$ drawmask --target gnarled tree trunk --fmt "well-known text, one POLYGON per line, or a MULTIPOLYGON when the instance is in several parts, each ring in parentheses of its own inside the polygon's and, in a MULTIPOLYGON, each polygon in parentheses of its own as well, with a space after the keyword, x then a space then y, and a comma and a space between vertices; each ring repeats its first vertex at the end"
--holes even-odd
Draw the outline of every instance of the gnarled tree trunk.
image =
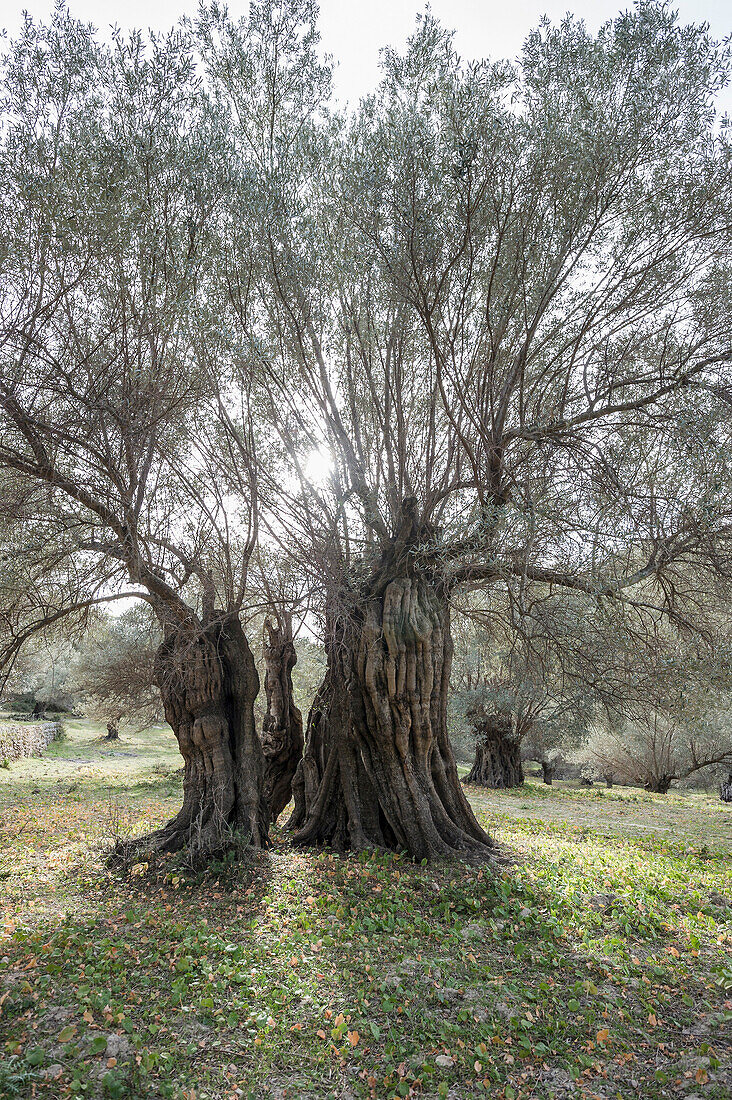
POLYGON ((667 794, 675 777, 663 774, 649 779, 644 783, 644 789, 649 792, 667 794))
POLYGON ((461 786, 447 733, 447 694, 452 654, 448 600, 434 583, 394 567, 389 577, 387 561, 370 593, 357 602, 332 633, 328 651, 328 671, 309 718, 305 754, 295 782, 295 812, 290 822, 296 843, 328 843, 342 849, 381 847, 407 851, 414 859, 460 857, 475 860, 490 858, 492 843, 475 818, 461 786))
POLYGON ((185 847, 204 858, 225 849, 236 833, 244 835, 255 848, 267 843, 268 815, 263 793, 263 756, 254 721, 254 703, 260 684, 254 660, 237 615, 221 613, 203 626, 192 620, 168 631, 155 660, 155 678, 161 692, 166 718, 174 731, 184 762, 183 804, 178 814, 160 830, 136 843, 136 847, 175 851, 185 847))
POLYGON ((556 764, 553 762, 545 761, 541 761, 542 775, 543 782, 547 785, 552 785, 556 770, 556 764))
POLYGON ((265 760, 264 791, 270 811, 270 818, 273 824, 292 798, 292 780, 302 755, 304 742, 302 716, 293 699, 292 671, 297 661, 292 632, 292 620, 290 615, 284 613, 277 624, 265 619, 264 634, 265 687, 267 708, 263 723, 261 740, 265 760))
POLYGON ((287 826, 295 833, 295 842, 301 844, 327 844, 340 851, 359 850, 370 847, 395 847, 394 839, 380 815, 378 800, 360 756, 351 723, 349 693, 344 674, 344 652, 330 654, 326 675, 309 712, 305 750, 293 781, 294 811, 287 826))
POLYGON ((512 716, 504 713, 485 714, 482 710, 469 715, 476 733, 476 754, 472 769, 466 778, 465 782, 495 789, 511 788, 521 785, 524 780, 521 752, 520 740, 516 738, 512 716))

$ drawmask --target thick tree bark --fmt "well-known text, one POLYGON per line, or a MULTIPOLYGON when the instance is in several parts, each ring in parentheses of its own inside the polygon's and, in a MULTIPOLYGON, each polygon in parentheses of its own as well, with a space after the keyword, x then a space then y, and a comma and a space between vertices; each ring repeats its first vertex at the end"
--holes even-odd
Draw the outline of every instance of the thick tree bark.
POLYGON ((269 808, 271 822, 275 822, 292 797, 292 781, 302 756, 304 743, 302 715, 293 700, 292 670, 298 660, 293 641, 291 616, 284 614, 278 624, 266 619, 264 628, 265 689, 267 704, 262 730, 262 746, 265 760, 264 791, 269 808))
POLYGON ((406 851, 415 859, 459 857, 474 860, 491 858, 492 842, 478 824, 460 784, 447 732, 447 694, 452 654, 447 598, 429 579, 410 576, 387 559, 367 596, 357 602, 333 631, 328 649, 328 672, 309 716, 305 754, 294 783, 295 811, 290 823, 296 843, 327 843, 341 849, 386 848, 406 851))
POLYGON ((661 775, 645 781, 644 788, 647 792, 666 794, 669 790, 672 782, 675 777, 665 775, 661 775))
POLYGON ((315 696, 308 715, 304 751, 296 769, 292 783, 293 811, 287 826, 292 831, 300 830, 304 824, 308 813, 308 807, 312 808, 316 797, 317 791, 325 773, 328 751, 327 725, 330 709, 331 673, 329 669, 324 680, 315 696))
POLYGON ((344 653, 336 653, 328 663, 326 675, 309 712, 304 755, 299 763, 293 783, 294 810, 287 827, 295 833, 294 840, 300 844, 327 844, 340 851, 395 846, 393 835, 384 827, 375 793, 360 757, 351 722, 349 693, 343 671, 344 653))
POLYGON ((556 771, 556 766, 553 762, 541 761, 542 774, 543 782, 547 785, 552 785, 554 776, 556 771))
POLYGON ((476 754, 473 766, 465 781, 469 783, 495 789, 511 788, 521 785, 524 781, 520 742, 515 735, 511 714, 498 713, 487 715, 482 711, 469 715, 474 727, 476 736, 476 754))
POLYGON ((263 792, 264 761, 254 719, 254 704, 260 683, 251 651, 237 615, 221 613, 204 626, 192 621, 169 630, 158 651, 155 666, 155 678, 161 692, 166 718, 175 733, 184 762, 183 804, 178 814, 162 829, 136 842, 135 848, 174 851, 184 848, 204 859, 227 848, 236 834, 246 837, 254 848, 266 845, 268 833, 268 814, 263 792))

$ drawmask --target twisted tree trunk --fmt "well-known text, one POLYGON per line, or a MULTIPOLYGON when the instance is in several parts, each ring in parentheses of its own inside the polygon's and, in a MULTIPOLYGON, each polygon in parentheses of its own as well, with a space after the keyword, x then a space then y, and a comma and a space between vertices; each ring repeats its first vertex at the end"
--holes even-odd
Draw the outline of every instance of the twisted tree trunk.
POLYGON ((524 776, 521 755, 520 741, 515 735, 512 715, 503 713, 487 714, 482 709, 469 715, 476 733, 476 756, 471 770, 465 782, 495 789, 501 789, 519 786, 524 782, 524 776))
POLYGON ((647 779, 644 785, 644 789, 649 792, 665 794, 669 791, 671 784, 676 777, 663 774, 647 779))
POLYGON ((292 632, 292 618, 284 613, 277 624, 266 618, 264 628, 265 689, 267 704, 262 730, 262 746, 265 760, 264 791, 270 812, 270 818, 273 824, 292 798, 292 781, 302 755, 304 742, 302 716, 293 699, 292 671, 297 661, 292 632))
POLYGON ((492 843, 477 822, 462 789, 447 734, 447 694, 452 654, 447 597, 428 579, 409 575, 399 561, 386 559, 372 588, 337 625, 328 648, 328 672, 309 717, 306 750, 295 781, 295 812, 290 822, 296 843, 327 843, 343 849, 375 847, 404 850, 416 859, 458 857, 476 860, 491 858, 492 843))
POLYGON ((268 813, 262 791, 264 767, 261 746, 255 729, 254 704, 260 683, 251 651, 237 615, 222 613, 203 627, 193 619, 168 631, 155 660, 155 678, 161 692, 166 718, 175 733, 184 762, 183 804, 177 815, 162 829, 134 843, 138 848, 173 851, 185 848, 204 859, 227 848, 235 834, 243 835, 255 848, 266 845, 268 832, 268 813))
POLYGON ((315 696, 308 715, 304 751, 294 774, 292 783, 293 811, 287 826, 289 830, 296 831, 301 830, 308 815, 308 808, 312 809, 318 789, 324 777, 329 749, 327 733, 327 724, 330 711, 331 672, 329 667, 324 680, 315 696))
POLYGON ((298 766, 293 783, 294 811, 287 826, 295 833, 294 839, 297 844, 327 844, 340 851, 395 846, 394 838, 381 819, 376 795, 360 756, 351 723, 350 699, 344 673, 344 652, 329 654, 327 673, 310 710, 304 754, 298 766))
POLYGON ((554 762, 542 761, 540 763, 542 770, 542 774, 543 782, 547 785, 552 785, 554 776, 556 771, 556 765, 554 762))

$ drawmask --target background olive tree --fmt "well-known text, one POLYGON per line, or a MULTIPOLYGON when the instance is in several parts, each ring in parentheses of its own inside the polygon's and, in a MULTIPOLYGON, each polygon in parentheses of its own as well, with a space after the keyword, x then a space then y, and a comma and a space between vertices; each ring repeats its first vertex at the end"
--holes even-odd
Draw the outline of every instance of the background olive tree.
POLYGON ((119 737, 120 727, 142 730, 165 719, 159 690, 154 679, 155 657, 162 639, 160 627, 150 608, 143 602, 128 609, 117 617, 98 613, 97 620, 85 633, 70 669, 67 686, 83 713, 106 723, 109 738, 119 737))
POLYGON ((623 783, 639 784, 656 793, 667 793, 674 782, 715 783, 728 775, 732 765, 732 683, 730 679, 730 639, 728 630, 721 630, 712 653, 695 653, 684 646, 663 654, 652 674, 645 681, 644 689, 630 707, 599 715, 580 758, 597 772, 623 783))
POLYGON ((465 782, 495 788, 510 788, 524 782, 523 760, 534 759, 540 762, 545 780, 550 783, 558 761, 584 742, 588 727, 602 698, 612 697, 619 707, 624 697, 616 660, 616 647, 608 642, 618 625, 616 615, 600 616, 589 598, 578 592, 536 595, 532 609, 519 616, 515 607, 506 606, 503 592, 498 588, 486 594, 472 593, 458 601, 453 629, 454 653, 449 708, 452 735, 461 737, 472 764, 465 782))

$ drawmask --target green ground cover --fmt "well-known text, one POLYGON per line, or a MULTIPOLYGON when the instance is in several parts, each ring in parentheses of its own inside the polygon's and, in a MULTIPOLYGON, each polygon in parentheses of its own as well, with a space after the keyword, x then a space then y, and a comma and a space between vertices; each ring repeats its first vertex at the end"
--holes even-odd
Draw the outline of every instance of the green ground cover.
POLYGON ((172 815, 180 801, 179 761, 171 734, 159 729, 105 743, 102 729, 82 720, 67 722, 67 737, 38 759, 20 761, 0 773, 2 925, 0 929, 0 1097, 71 1096, 197 1100, 240 1097, 680 1097, 716 1099, 732 1095, 732 809, 697 791, 659 796, 622 788, 600 792, 530 782, 516 793, 469 791, 476 811, 510 861, 496 870, 415 865, 399 857, 339 858, 327 852, 293 851, 279 829, 269 853, 216 864, 204 878, 172 865, 136 865, 127 877, 105 870, 101 855, 114 836, 142 831, 172 815))

